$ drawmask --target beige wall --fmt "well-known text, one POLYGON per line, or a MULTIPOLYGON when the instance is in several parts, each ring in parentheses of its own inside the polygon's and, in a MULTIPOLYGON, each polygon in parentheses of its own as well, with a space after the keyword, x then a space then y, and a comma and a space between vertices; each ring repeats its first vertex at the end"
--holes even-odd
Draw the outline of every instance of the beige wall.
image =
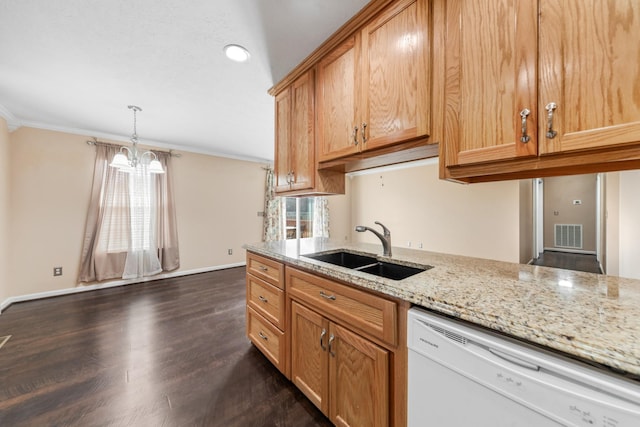
POLYGON ((533 231, 534 227, 533 218, 533 185, 535 184, 535 180, 521 180, 519 183, 520 234, 519 235, 520 242, 519 251, 519 263, 529 263, 533 258, 533 231))
MULTIPOLYGON (((11 134, 11 165, 10 230, 9 234, 10 256, 9 285, 5 291, 4 298, 75 287, 89 197, 95 153, 94 149, 86 144, 87 136, 27 128, 21 128, 11 134), (53 266, 63 266, 63 277, 53 277, 53 266)), ((226 159, 183 152, 183 157, 173 159, 179 237, 181 256, 181 271, 201 269, 245 261, 241 244, 261 239, 261 219, 256 212, 263 210, 264 171, 258 163, 226 159), (227 255, 227 249, 233 249, 233 255, 227 255)))
POLYGON ((583 224, 583 250, 596 252, 596 174, 570 176, 544 178, 544 248, 555 248, 554 235, 555 224, 583 224), (582 204, 574 205, 572 200, 581 200, 582 204))
POLYGON ((9 247, 8 234, 9 230, 10 182, 10 156, 9 135, 6 120, 0 117, 0 304, 7 298, 9 293, 8 289, 9 247))
POLYGON ((85 143, 86 137, 62 133, 26 128, 20 128, 11 134, 11 211, 9 240, 11 249, 11 255, 9 297, 73 287, 76 285, 77 271, 91 185, 94 151, 85 143), (63 276, 53 277, 53 266, 63 266, 63 276))
POLYGON ((344 195, 334 195, 328 197, 328 206, 330 213, 330 222, 329 226, 330 232, 330 238, 335 241, 344 242, 350 242, 352 237, 351 210, 351 179, 346 178, 344 195))
POLYGON ((640 183, 640 170, 633 170, 631 171, 624 171, 619 173, 619 272, 619 276, 624 277, 640 279, 640 245, 637 243, 640 242, 640 197, 639 193, 640 183))
POLYGON ((260 241, 262 237, 262 217, 257 216, 259 211, 264 211, 264 196, 265 174, 261 164, 184 152, 181 158, 173 159, 175 175, 174 183, 175 187, 181 261, 181 270, 190 270, 245 261, 245 252, 242 248, 242 244, 260 241), (228 255, 228 249, 232 249, 233 255, 228 255))
MULTIPOLYGON (((351 176, 350 180, 351 214, 350 228, 360 225, 375 227, 374 221, 381 221, 391 230, 393 246, 407 247, 410 241, 412 248, 418 249, 421 243, 424 250, 515 262, 519 262, 519 181, 464 185, 439 180, 437 162, 422 162, 419 166, 402 169, 384 169, 380 172, 351 176)), ((372 233, 358 233, 351 231, 351 238, 355 241, 380 243, 372 233)), ((332 216, 332 223, 349 220, 332 216)))
POLYGON ((606 256, 605 273, 609 275, 620 276, 619 264, 620 252, 620 172, 612 172, 606 174, 606 188, 605 193, 606 215, 605 219, 606 235, 606 256))

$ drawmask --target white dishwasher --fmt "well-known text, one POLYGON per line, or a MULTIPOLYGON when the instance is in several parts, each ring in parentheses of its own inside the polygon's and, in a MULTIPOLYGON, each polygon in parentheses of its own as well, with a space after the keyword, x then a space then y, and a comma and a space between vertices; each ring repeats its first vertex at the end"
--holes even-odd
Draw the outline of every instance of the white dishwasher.
POLYGON ((408 427, 438 427, 563 426, 640 427, 640 382, 612 375, 605 371, 580 364, 547 352, 418 308, 411 308, 408 317, 408 427))

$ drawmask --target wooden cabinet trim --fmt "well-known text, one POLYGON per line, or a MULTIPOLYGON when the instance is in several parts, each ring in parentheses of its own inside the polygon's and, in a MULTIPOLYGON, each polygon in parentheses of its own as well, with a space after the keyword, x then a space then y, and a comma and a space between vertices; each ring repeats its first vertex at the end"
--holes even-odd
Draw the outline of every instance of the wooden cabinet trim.
POLYGON ((349 286, 342 285, 327 279, 287 266, 286 271, 288 296, 304 301, 320 311, 336 322, 343 323, 376 341, 380 341, 392 346, 397 345, 397 304, 393 302, 349 286), (329 295, 336 299, 328 299, 329 295))
POLYGON ((277 328, 255 311, 251 307, 247 306, 246 311, 246 317, 247 321, 246 330, 248 337, 261 351, 282 373, 286 375, 286 357, 285 334, 277 328))
POLYGON ((291 343, 297 343, 291 350, 291 381, 308 397, 311 402, 325 414, 329 414, 329 373, 327 351, 327 345, 329 338, 329 321, 321 315, 294 301, 291 304, 291 343), (318 330, 313 332, 311 337, 301 336, 303 326, 307 333, 309 326, 315 326, 318 330), (320 339, 323 331, 326 331, 321 344, 320 339), (309 325, 301 325, 301 319, 309 325))
POLYGON ((247 300, 247 304, 270 322, 283 331, 285 328, 285 295, 284 291, 250 274, 246 274, 247 300))
POLYGON ((253 275, 281 289, 284 289, 284 264, 274 260, 266 258, 251 252, 247 252, 247 271, 253 275))
POLYGON ((385 427, 389 425, 389 352, 364 338, 339 325, 332 323, 330 327, 330 334, 335 337, 329 359, 329 372, 331 392, 329 418, 338 426, 358 425, 376 427, 385 427), (356 402, 361 398, 360 405, 354 405, 348 397, 353 397, 356 402))

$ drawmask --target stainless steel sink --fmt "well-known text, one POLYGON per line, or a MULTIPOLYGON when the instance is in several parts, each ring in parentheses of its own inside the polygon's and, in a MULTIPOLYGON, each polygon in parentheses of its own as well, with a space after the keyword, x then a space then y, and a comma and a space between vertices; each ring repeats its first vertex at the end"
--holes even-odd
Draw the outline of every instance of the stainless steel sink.
POLYGON ((338 251, 334 252, 325 252, 309 254, 302 256, 335 265, 394 280, 401 280, 427 270, 434 267, 426 265, 417 266, 411 266, 385 261, 381 261, 372 254, 360 254, 344 251, 338 251))

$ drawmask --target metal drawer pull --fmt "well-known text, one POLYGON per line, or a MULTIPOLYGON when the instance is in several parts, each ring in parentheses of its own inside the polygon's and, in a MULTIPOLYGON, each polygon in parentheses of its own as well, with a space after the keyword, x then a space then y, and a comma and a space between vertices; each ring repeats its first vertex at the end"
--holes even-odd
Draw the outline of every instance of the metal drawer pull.
POLYGON ((289 184, 291 184, 295 183, 295 173, 296 172, 292 171, 290 173, 290 180, 289 184))
POLYGON ((323 328, 320 337, 320 346, 324 352, 325 351, 328 349, 324 346, 323 342, 324 338, 325 337, 327 332, 326 329, 323 328))
POLYGON ((326 299, 331 300, 336 300, 336 296, 334 295, 327 295, 324 291, 320 291, 320 296, 326 299))
POLYGON ((366 131, 367 123, 363 122, 362 125, 362 140, 363 144, 367 142, 368 139, 366 137, 366 131))
POLYGON ((530 109, 524 108, 520 113, 521 120, 522 126, 522 130, 521 128, 522 135, 520 139, 521 143, 527 143, 530 141, 530 137, 527 134, 527 119, 530 113, 530 109))
POLYGON ((258 335, 259 335, 259 337, 266 341, 267 339, 268 341, 268 337, 266 335, 265 336, 261 330, 258 335))
POLYGON ((268 271, 268 268, 264 266, 261 265, 257 268, 260 268, 258 269, 265 272, 268 271))
POLYGON ((336 356, 332 349, 333 343, 334 339, 335 341, 335 336, 332 334, 331 333, 328 343, 328 348, 329 354, 333 357, 335 357, 336 356))
POLYGON ((547 118, 547 127, 546 138, 551 139, 555 138, 556 134, 557 136, 557 131, 553 130, 553 118, 554 112, 557 108, 557 104, 553 102, 551 102, 546 105, 545 109, 546 109, 548 113, 547 118))
POLYGON ((358 145, 358 141, 357 137, 358 127, 356 126, 354 126, 354 128, 352 136, 354 144, 354 145, 358 145))
POLYGON ((267 301, 269 300, 261 295, 257 298, 261 301, 265 303, 269 302, 267 301))

